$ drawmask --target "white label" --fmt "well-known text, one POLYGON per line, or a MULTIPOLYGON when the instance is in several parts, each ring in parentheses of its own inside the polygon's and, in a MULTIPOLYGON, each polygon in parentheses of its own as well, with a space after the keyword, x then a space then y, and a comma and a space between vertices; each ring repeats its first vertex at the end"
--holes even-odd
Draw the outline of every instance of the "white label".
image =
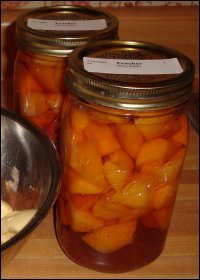
POLYGON ((89 72, 103 73, 116 74, 124 74, 145 75, 168 74, 178 74, 184 72, 177 58, 164 59, 140 60, 112 59, 96 58, 84 57, 83 59, 84 65, 84 69, 89 72))
POLYGON ((97 30, 101 30, 106 28, 107 26, 106 21, 105 19, 91 20, 51 20, 33 19, 28 19, 27 26, 33 29, 49 30, 56 31, 78 31, 97 30))

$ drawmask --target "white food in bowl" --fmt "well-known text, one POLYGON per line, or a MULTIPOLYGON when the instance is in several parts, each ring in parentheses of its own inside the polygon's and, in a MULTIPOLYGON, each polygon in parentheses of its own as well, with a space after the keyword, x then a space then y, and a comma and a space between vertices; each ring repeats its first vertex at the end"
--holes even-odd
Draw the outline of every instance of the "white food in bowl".
POLYGON ((18 211, 14 211, 10 205, 6 202, 2 200, 1 201, 1 244, 5 243, 7 241, 15 235, 25 227, 28 223, 34 216, 36 213, 37 209, 27 209, 18 211))

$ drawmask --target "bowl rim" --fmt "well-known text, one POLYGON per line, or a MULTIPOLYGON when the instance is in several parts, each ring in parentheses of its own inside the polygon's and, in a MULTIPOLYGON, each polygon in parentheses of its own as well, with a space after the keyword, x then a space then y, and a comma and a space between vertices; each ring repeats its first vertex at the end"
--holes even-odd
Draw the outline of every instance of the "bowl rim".
POLYGON ((44 133, 41 129, 37 127, 32 123, 24 117, 14 112, 9 109, 1 107, 1 116, 8 118, 22 126, 38 137, 39 141, 44 144, 43 145, 49 157, 50 167, 51 165, 51 171, 53 174, 50 185, 49 192, 43 204, 39 210, 26 226, 19 232, 10 239, 1 245, 1 254, 7 249, 11 247, 15 244, 26 238, 44 219, 54 204, 57 198, 60 189, 61 167, 60 160, 57 149, 54 144, 44 133))

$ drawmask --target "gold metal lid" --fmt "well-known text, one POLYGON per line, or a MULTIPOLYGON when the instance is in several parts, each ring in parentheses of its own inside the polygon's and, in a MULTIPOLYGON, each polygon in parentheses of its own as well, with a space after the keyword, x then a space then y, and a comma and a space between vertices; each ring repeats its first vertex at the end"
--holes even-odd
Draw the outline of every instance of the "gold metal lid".
MULTIPOLYGON (((105 106, 112 108, 143 111, 163 109, 173 107, 186 102, 193 93, 192 86, 194 75, 194 65, 191 60, 180 52, 154 44, 145 42, 123 41, 102 41, 88 44, 78 48, 69 55, 68 63, 69 67, 65 77, 66 84, 71 92, 88 102, 105 106), (122 65, 128 62, 134 70, 134 74, 129 73, 115 73, 116 69, 110 74, 107 65, 109 66, 109 60, 114 61, 116 66, 119 61, 122 65), (159 67, 156 73, 153 73, 154 64, 160 63, 164 64, 171 60, 176 61, 181 71, 176 69, 172 69, 168 66, 167 72, 160 72, 159 67), (85 59, 91 60, 93 64, 93 71, 86 69, 84 63, 85 59), (147 65, 144 73, 139 72, 138 68, 142 62, 147 65), (99 70, 99 66, 102 62, 104 66, 100 68, 104 70, 99 70), (96 65, 95 59, 100 63, 96 65)), ((132 71, 128 65, 128 70, 124 71, 132 71)))
POLYGON ((119 23, 117 18, 113 15, 102 10, 87 7, 73 6, 55 6, 51 7, 45 7, 32 10, 24 13, 19 16, 16 23, 16 39, 18 46, 24 49, 46 55, 59 56, 67 56, 71 51, 77 47, 87 43, 99 40, 112 39, 116 39, 118 35, 118 27, 119 23), (65 27, 57 30, 49 28, 49 24, 44 29, 43 27, 45 21, 49 23, 63 24, 65 27), (70 30, 69 25, 75 22, 79 22, 79 30, 70 30), (97 21, 104 20, 104 26, 100 26, 96 29, 95 25, 93 25, 93 21, 97 21), (37 21, 38 25, 40 22, 42 26, 36 28, 29 24, 30 21, 37 21), (83 21, 90 26, 86 29, 82 30, 80 21, 83 21), (66 29, 66 23, 68 23, 68 29, 66 29))

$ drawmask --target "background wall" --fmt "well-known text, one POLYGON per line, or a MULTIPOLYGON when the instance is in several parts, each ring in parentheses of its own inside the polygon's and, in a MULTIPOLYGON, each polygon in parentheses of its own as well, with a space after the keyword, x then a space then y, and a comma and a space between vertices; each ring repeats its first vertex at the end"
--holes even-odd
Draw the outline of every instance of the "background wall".
POLYGON ((35 8, 45 6, 66 5, 78 5, 96 7, 117 7, 115 8, 123 7, 144 6, 199 6, 199 1, 1 1, 1 9, 24 9, 35 8))

